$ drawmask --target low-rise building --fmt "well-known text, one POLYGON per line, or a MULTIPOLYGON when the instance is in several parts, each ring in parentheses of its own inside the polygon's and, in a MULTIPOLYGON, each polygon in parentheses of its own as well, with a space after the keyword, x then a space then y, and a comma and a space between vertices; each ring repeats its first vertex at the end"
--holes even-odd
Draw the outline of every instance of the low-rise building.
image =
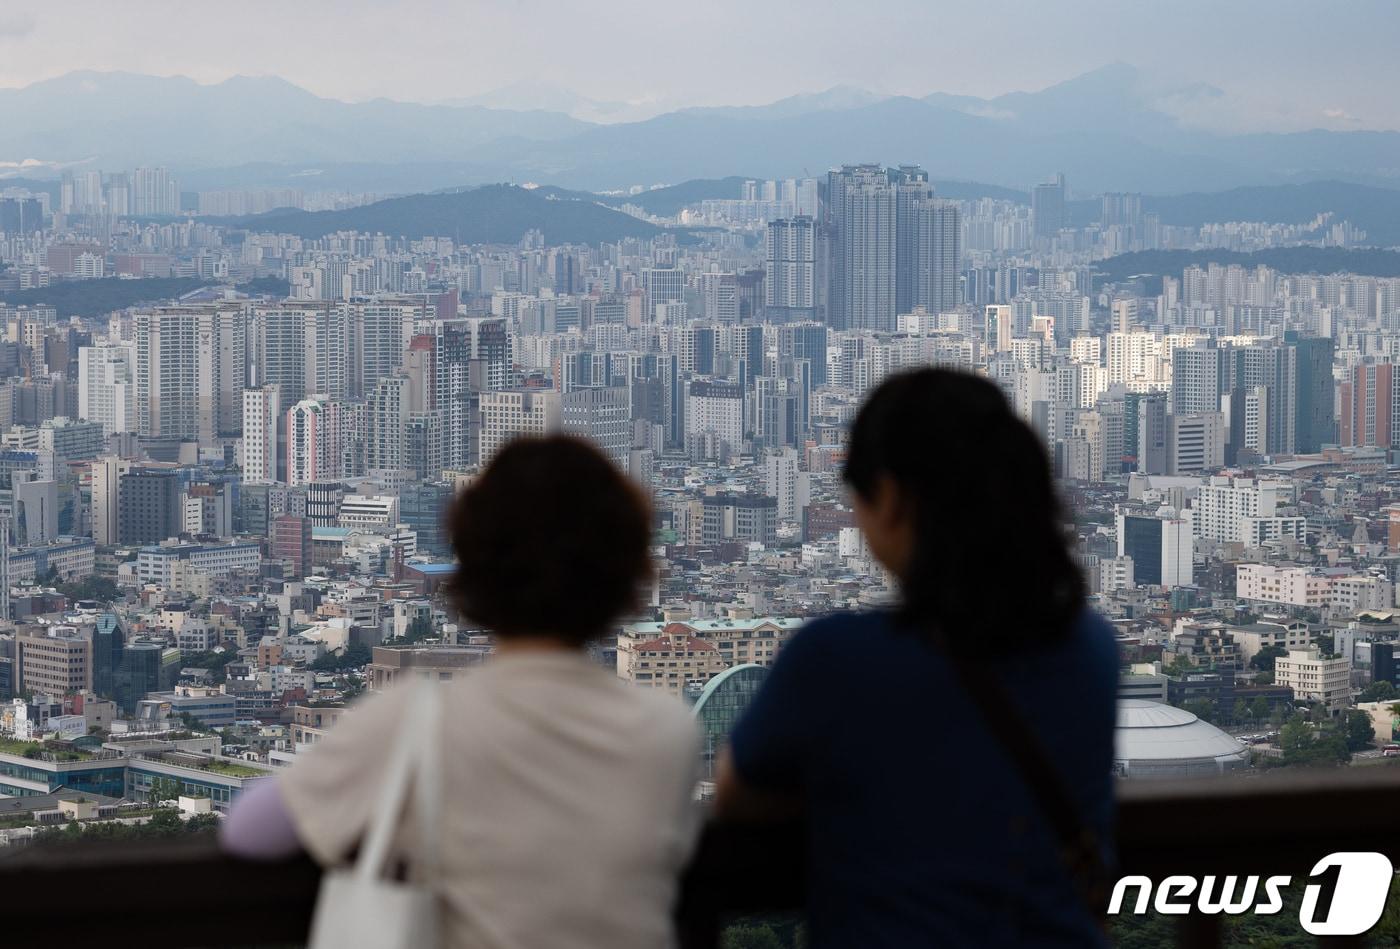
POLYGON ((1323 703, 1333 715, 1351 703, 1350 673, 1351 661, 1344 657, 1324 658, 1316 647, 1290 650, 1288 654, 1275 659, 1275 684, 1292 688, 1297 699, 1323 703))

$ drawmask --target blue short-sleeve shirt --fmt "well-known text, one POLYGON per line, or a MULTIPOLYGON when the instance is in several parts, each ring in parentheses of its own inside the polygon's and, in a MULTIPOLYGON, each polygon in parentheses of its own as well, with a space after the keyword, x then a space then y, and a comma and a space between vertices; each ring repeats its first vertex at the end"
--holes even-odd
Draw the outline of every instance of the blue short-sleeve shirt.
MULTIPOLYGON (((998 945, 1077 946, 1102 944, 1102 935, 1065 872, 1056 838, 1008 753, 997 743, 937 650, 924 636, 898 626, 889 613, 839 614, 809 624, 783 648, 763 686, 731 737, 731 751, 739 777, 755 788, 799 793, 805 802, 810 838, 808 923, 813 947, 993 946, 998 945)), ((992 661, 1010 699, 1053 763, 1088 823, 1107 841, 1112 825, 1112 766, 1118 658, 1112 627, 1088 610, 1062 642, 992 661)))

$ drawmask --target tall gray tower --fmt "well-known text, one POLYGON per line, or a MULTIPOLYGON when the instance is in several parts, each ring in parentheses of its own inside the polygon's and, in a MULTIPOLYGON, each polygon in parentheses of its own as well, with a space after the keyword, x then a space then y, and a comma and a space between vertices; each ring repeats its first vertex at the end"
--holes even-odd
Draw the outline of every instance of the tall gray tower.
POLYGON ((829 303, 829 322, 834 328, 892 331, 896 323, 896 193, 886 172, 877 165, 858 165, 831 172, 828 179, 828 209, 831 228, 831 291, 829 303))

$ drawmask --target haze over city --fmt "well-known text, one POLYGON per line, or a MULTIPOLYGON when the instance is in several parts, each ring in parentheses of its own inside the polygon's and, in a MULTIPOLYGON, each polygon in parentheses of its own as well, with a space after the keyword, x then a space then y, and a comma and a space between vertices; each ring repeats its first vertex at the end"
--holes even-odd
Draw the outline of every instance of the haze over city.
POLYGON ((389 5, 362 0, 289 4, 256 0, 225 10, 157 0, 114 7, 99 0, 77 0, 52 9, 7 10, 0 18, 0 86, 16 87, 79 70, 181 75, 212 84, 236 75, 279 76, 322 96, 350 101, 384 98, 423 103, 470 101, 506 108, 547 108, 601 120, 637 119, 683 107, 760 104, 846 85, 880 94, 922 97, 937 92, 986 98, 1041 89, 1117 60, 1139 66, 1189 123, 1218 130, 1283 131, 1311 128, 1400 129, 1400 108, 1391 92, 1400 79, 1390 40, 1400 29, 1400 10, 1384 0, 1363 0, 1324 7, 1306 0, 1172 3, 1170 14, 1153 5, 1080 0, 1052 4, 927 2, 896 0, 818 8, 794 0, 757 4, 725 0, 688 6, 624 0, 602 9, 560 0, 530 0, 501 4, 417 0, 389 5), (1340 46, 1328 47, 1320 33, 1336 37, 1340 46))
POLYGON ((1400 943, 1400 502, 1400 5, 1387 2, 983 2, 580 4, 555 0, 69 3, 0 9, 0 833, 1 943, 350 949, 558 945, 578 949, 827 949, 850 946, 1291 945, 1305 933, 1400 943))

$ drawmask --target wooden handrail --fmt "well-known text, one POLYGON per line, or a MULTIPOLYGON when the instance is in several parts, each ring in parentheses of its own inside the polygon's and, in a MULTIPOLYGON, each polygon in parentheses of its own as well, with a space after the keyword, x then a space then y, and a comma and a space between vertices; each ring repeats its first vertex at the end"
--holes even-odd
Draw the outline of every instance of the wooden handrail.
MULTIPOLYGON (((306 938, 320 873, 307 858, 263 864, 230 858, 208 837, 98 844, 68 844, 0 851, 0 891, 7 893, 4 935, 16 946, 61 934, 66 943, 85 941, 180 947, 296 943, 306 938)), ((1283 771, 1217 779, 1119 785, 1118 842, 1121 871, 1158 878, 1171 874, 1305 873, 1322 855, 1339 850, 1377 850, 1400 866, 1400 767, 1380 766, 1319 772, 1283 771)), ((714 946, 724 921, 743 913, 799 911, 804 897, 802 828, 795 824, 752 826, 710 823, 682 883, 677 923, 685 949, 714 946)), ((1209 946, 1220 936, 1214 919, 1188 915, 1179 930, 1179 946, 1209 946)))

